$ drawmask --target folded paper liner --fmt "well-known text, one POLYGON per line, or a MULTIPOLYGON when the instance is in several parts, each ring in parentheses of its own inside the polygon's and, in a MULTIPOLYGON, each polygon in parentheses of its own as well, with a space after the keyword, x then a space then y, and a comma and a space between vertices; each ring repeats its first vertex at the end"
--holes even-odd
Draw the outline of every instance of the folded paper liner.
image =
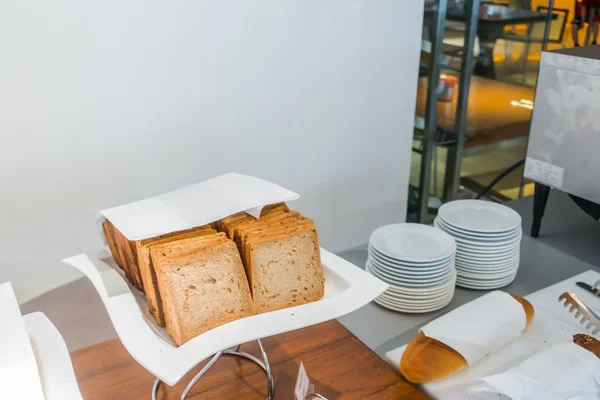
POLYGON ((0 285, 0 321, 2 321, 0 329, 0 386, 3 394, 1 398, 37 400, 43 400, 44 396, 35 356, 11 283, 9 282, 0 285))
POLYGON ((461 354, 470 366, 485 356, 501 348, 521 335, 526 325, 526 315, 520 303, 507 293, 500 291, 493 291, 440 317, 421 328, 426 337, 435 339, 446 344, 461 354))
POLYGON ((550 400, 588 400, 600 398, 600 359, 591 352, 573 343, 569 342, 550 347, 545 349, 505 372, 479 379, 484 382, 469 388, 468 394, 486 398, 498 398, 501 394, 513 400, 535 400, 539 399, 550 400))
POLYGON ((187 186, 174 191, 143 200, 107 209, 101 211, 97 221, 101 233, 101 225, 105 218, 110 220, 129 240, 139 240, 204 225, 241 211, 245 211, 251 215, 258 218, 263 207, 270 204, 295 200, 299 195, 273 183, 257 178, 232 172, 197 184, 187 186))

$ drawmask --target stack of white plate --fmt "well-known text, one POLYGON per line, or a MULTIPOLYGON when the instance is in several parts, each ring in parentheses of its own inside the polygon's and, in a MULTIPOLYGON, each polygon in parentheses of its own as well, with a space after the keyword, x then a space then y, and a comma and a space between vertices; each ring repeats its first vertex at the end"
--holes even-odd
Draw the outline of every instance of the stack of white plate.
POLYGON ((434 222, 435 227, 453 236, 456 241, 457 247, 456 255, 457 285, 465 288, 486 290, 499 288, 508 285, 515 279, 519 265, 520 243, 522 235, 520 215, 513 210, 501 204, 479 200, 457 200, 445 204, 439 209, 437 218, 434 222))
POLYGON ((389 289, 375 300, 379 304, 392 310, 409 313, 421 313, 434 311, 444 307, 451 301, 454 294, 456 273, 454 266, 454 260, 456 249, 456 243, 451 236, 430 226, 406 223, 383 226, 374 231, 370 237, 369 250, 369 255, 366 265, 367 271, 389 284, 389 289))

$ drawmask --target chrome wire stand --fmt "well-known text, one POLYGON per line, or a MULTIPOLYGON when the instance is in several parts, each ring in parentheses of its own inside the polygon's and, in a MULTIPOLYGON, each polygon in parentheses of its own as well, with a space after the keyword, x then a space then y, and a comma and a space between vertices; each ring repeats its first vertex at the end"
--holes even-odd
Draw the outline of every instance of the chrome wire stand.
MULTIPOLYGON (((259 346, 264 362, 252 355, 241 351, 240 350, 241 345, 239 345, 233 350, 226 349, 216 353, 213 357, 189 383, 183 392, 180 398, 181 400, 185 400, 193 387, 208 371, 217 361, 221 356, 226 355, 241 357, 249 360, 257 364, 264 371, 267 376, 268 382, 268 392, 266 400, 273 400, 274 392, 274 381, 267 355, 260 339, 258 339, 259 346)), ((152 392, 152 400, 157 400, 157 394, 162 382, 158 378, 154 384, 152 392)))

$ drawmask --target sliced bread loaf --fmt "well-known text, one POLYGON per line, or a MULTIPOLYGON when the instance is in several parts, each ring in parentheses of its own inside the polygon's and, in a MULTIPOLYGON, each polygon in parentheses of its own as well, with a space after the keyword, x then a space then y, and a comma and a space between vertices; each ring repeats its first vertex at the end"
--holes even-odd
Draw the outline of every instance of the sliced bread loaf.
POLYGON ((253 300, 257 313, 267 312, 307 303, 321 299, 324 295, 324 279, 317 234, 313 224, 306 224, 303 228, 290 231, 277 232, 246 240, 245 251, 247 258, 247 271, 251 285, 253 300))
POLYGON ((152 264, 150 252, 153 248, 173 242, 200 237, 212 235, 216 235, 215 229, 200 229, 196 231, 165 237, 161 239, 152 238, 143 240, 138 243, 138 266, 142 279, 150 312, 154 317, 159 326, 164 326, 164 317, 160 300, 160 295, 158 291, 158 285, 156 281, 156 274, 152 264))
POLYGON ((250 292, 238 251, 232 241, 227 241, 175 257, 166 257, 158 260, 155 265, 160 292, 163 300, 167 331, 173 338, 177 345, 181 345, 198 335, 228 322, 254 314, 254 309, 250 292))

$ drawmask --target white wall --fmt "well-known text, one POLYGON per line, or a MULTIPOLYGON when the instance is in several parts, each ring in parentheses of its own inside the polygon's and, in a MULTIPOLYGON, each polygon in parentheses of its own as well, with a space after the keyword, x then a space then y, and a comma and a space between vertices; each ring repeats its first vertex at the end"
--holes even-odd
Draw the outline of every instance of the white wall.
POLYGON ((315 219, 323 246, 335 252, 366 242, 371 231, 380 224, 404 220, 422 18, 422 3, 393 0, 187 0, 1 1, 0 24, 0 282, 12 280, 21 303, 80 275, 59 262, 61 258, 100 247, 94 224, 97 210, 143 198, 231 171, 252 174, 278 183, 302 195, 294 206, 315 219))

